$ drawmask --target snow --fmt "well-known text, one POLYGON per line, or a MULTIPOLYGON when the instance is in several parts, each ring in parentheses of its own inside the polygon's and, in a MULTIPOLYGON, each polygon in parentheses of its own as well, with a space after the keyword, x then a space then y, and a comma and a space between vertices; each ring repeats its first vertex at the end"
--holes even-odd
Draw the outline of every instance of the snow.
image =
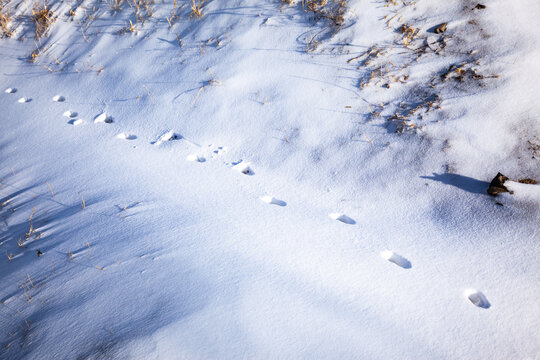
POLYGON ((521 178, 540 179, 540 125, 538 121, 540 4, 531 0, 485 2, 486 9, 473 9, 478 2, 408 1, 396 3, 349 0, 343 27, 337 31, 296 4, 264 0, 206 0, 202 18, 190 17, 191 2, 179 1, 170 27, 172 2, 150 4, 154 14, 143 22, 144 4, 138 16, 131 1, 117 11, 105 2, 47 3, 57 17, 45 37, 35 40, 28 2, 11 0, 12 37, 0 39, 0 185, 0 359, 347 358, 372 359, 540 359, 538 322, 540 185, 518 183, 521 178), (498 171, 512 179, 505 184, 512 192, 490 197, 485 190, 498 171), (448 21, 444 36, 429 30, 448 21), (403 25, 418 29, 410 41, 403 25), (39 54, 34 62, 27 61, 38 44, 39 54))

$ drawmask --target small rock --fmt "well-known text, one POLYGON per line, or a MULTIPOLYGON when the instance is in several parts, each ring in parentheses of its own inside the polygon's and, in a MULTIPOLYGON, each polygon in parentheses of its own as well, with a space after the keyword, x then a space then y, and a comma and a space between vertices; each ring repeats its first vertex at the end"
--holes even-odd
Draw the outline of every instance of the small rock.
POLYGON ((505 176, 499 172, 494 178, 491 182, 488 189, 487 188, 487 192, 489 195, 496 196, 500 193, 509 192, 512 194, 504 185, 504 182, 508 180, 508 177, 505 176))
POLYGON ((486 8, 486 6, 482 4, 478 3, 473 9, 473 10, 478 9, 476 10, 481 10, 486 8))
POLYGON ((437 34, 440 34, 446 31, 447 27, 447 23, 443 23, 441 24, 435 28, 434 32, 437 34))
POLYGON ((37 256, 39 257, 43 254, 38 248, 37 252, 37 256))

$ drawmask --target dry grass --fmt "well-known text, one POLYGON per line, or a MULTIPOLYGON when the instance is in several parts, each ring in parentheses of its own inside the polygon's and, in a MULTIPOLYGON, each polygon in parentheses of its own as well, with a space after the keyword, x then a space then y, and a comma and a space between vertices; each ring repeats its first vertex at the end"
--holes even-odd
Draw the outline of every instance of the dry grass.
POLYGON ((54 193, 52 188, 50 184, 47 182, 46 183, 48 186, 51 193, 51 197, 54 197, 54 193))
POLYGON ((464 63, 459 65, 451 65, 448 70, 444 71, 440 77, 442 82, 452 79, 462 83, 468 79, 479 80, 493 78, 498 78, 499 76, 494 74, 490 75, 486 75, 480 74, 478 70, 472 66, 475 64, 468 63, 464 63))
POLYGON ((35 207, 33 207, 32 210, 31 214, 29 218, 29 223, 30 225, 28 233, 25 234, 25 238, 27 239, 33 235, 35 231, 34 227, 33 226, 32 220, 35 214, 35 207))
POLYGON ((153 5, 153 0, 132 0, 132 3, 128 0, 127 1, 131 8, 135 9, 135 13, 136 17, 140 19, 140 21, 144 21, 147 18, 153 17, 154 11, 151 7, 152 3, 153 5))
MULTIPOLYGON (((23 291, 26 298, 28 302, 32 302, 32 300, 31 296, 27 295, 29 294, 27 293, 25 288, 23 286, 23 291)), ((26 286, 28 287, 27 284, 26 286)))
POLYGON ((215 77, 212 71, 210 71, 212 79, 211 79, 208 81, 209 85, 214 86, 218 86, 222 85, 222 84, 221 80, 215 78, 215 77))
POLYGON ((121 35, 128 33, 135 34, 138 32, 137 25, 137 23, 134 24, 131 20, 129 20, 129 24, 122 28, 118 31, 118 34, 121 35))
POLYGON ((413 27, 406 24, 402 24, 401 29, 402 35, 403 33, 403 38, 402 40, 404 45, 407 46, 414 40, 414 38, 418 33, 418 29, 413 27))
POLYGON ((109 0, 109 4, 110 8, 113 12, 118 12, 122 10, 122 6, 124 1, 122 0, 109 0))
POLYGON ((45 1, 42 6, 40 3, 35 3, 32 9, 32 19, 35 25, 35 38, 39 39, 46 35, 50 27, 55 20, 53 11, 49 9, 45 1))
POLYGON ((35 46, 36 46, 34 50, 32 52, 29 58, 30 63, 31 62, 35 62, 38 58, 41 52, 41 49, 40 49, 38 44, 36 42, 35 46))
MULTIPOLYGON (((422 83, 411 82, 409 76, 412 66, 416 66, 421 56, 438 56, 442 59, 460 53, 456 47, 464 41, 463 34, 447 29, 446 23, 441 24, 431 31, 425 32, 421 31, 414 18, 403 19, 403 12, 415 4, 415 0, 385 0, 385 6, 391 8, 391 12, 382 18, 387 28, 396 33, 393 44, 389 46, 384 44, 374 44, 364 53, 350 58, 346 63, 358 63, 357 69, 361 71, 358 85, 361 89, 374 86, 384 88, 401 87, 406 94, 383 102, 380 97, 378 106, 368 103, 369 113, 365 115, 368 121, 376 119, 384 120, 388 128, 398 133, 415 132, 422 131, 424 125, 436 117, 435 112, 442 110, 442 96, 449 88, 467 91, 473 86, 483 87, 488 85, 485 80, 498 78, 497 74, 486 74, 479 59, 479 54, 474 49, 462 54, 464 60, 447 64, 442 68, 432 71, 422 83)), ((329 1, 320 0, 314 5, 320 7, 329 1)), ((308 6, 307 10, 316 11, 308 6)))
POLYGON ((310 32, 305 38, 306 46, 306 53, 308 53, 316 50, 320 44, 320 43, 318 39, 318 34, 313 35, 312 36, 310 32))
POLYGON ((344 17, 347 6, 347 0, 302 0, 302 7, 305 12, 306 11, 311 12, 323 18, 327 19, 330 25, 337 28, 341 28, 345 21, 344 17))
POLYGON ((204 0, 192 0, 191 11, 189 18, 194 17, 198 18, 202 18, 204 14, 203 14, 202 10, 202 6, 204 2, 204 0))
POLYGON ((172 27, 177 19, 178 19, 178 17, 176 13, 178 8, 177 7, 177 0, 174 0, 173 4, 173 8, 168 18, 167 16, 166 19, 169 25, 169 28, 173 28, 172 27))
POLYGON ((102 65, 95 65, 88 61, 89 62, 82 63, 82 68, 76 67, 79 65, 75 64, 76 66, 74 66, 74 70, 78 73, 83 73, 87 72, 91 73, 95 71, 96 75, 100 75, 102 72, 106 70, 106 68, 102 65))
POLYGON ((2 6, 0 4, 0 30, 2 31, 1 35, 5 37, 10 37, 13 35, 13 31, 10 28, 9 23, 11 22, 11 18, 10 11, 9 9, 5 10, 4 10, 2 6))
POLYGON ((150 100, 153 105, 155 105, 155 103, 151 94, 149 90, 146 86, 143 86, 147 93, 150 100))

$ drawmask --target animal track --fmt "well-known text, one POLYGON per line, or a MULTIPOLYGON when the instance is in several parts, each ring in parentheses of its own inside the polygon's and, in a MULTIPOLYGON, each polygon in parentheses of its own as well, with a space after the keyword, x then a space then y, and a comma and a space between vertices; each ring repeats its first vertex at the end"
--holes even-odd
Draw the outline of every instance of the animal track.
POLYGON ((179 140, 183 138, 182 137, 180 134, 175 133, 171 130, 163 134, 155 141, 151 142, 151 144, 155 145, 159 145, 164 142, 175 140, 179 140))
POLYGON ((117 138, 127 140, 133 140, 137 139, 137 136, 132 134, 121 133, 117 135, 117 138))
POLYGON ((491 304, 490 303, 484 294, 480 291, 473 289, 468 289, 464 291, 464 294, 475 306, 486 309, 490 308, 491 304))
POLYGON ((215 150, 212 152, 218 155, 222 155, 226 150, 226 148, 221 146, 219 147, 215 150))
POLYGON ((114 122, 112 121, 114 121, 112 117, 107 115, 106 112, 103 112, 95 117, 94 119, 94 123, 105 123, 109 124, 114 122))
POLYGON ((17 91, 17 89, 15 88, 7 88, 5 91, 5 93, 16 93, 17 91))
POLYGON ((64 96, 58 95, 57 95, 52 98, 52 100, 55 102, 64 102, 66 100, 64 96))
POLYGON ((241 159, 240 161, 233 163, 233 169, 242 173, 243 174, 251 176, 255 174, 255 173, 251 167, 250 168, 250 163, 244 162, 241 159))
POLYGON ((196 154, 189 154, 186 159, 189 161, 196 162, 201 162, 201 163, 206 161, 207 160, 203 157, 196 154))
POLYGON ((81 119, 73 119, 68 121, 68 124, 76 126, 79 125, 83 123, 83 120, 81 119))
POLYGON ((330 218, 341 222, 347 224, 352 225, 356 224, 356 221, 348 216, 344 214, 338 213, 332 213, 328 215, 330 216, 330 218))
POLYGON ((271 204, 281 206, 286 206, 287 204, 285 201, 277 199, 271 196, 262 196, 261 199, 264 202, 268 204, 271 204))
POLYGON ((405 269, 410 269, 412 266, 411 262, 407 259, 391 251, 387 250, 381 252, 381 257, 405 269))
POLYGON ((31 101, 32 99, 24 97, 21 98, 17 101, 20 103, 26 103, 31 101))
POLYGON ((73 118, 78 116, 78 113, 77 112, 73 112, 68 110, 69 111, 64 112, 63 115, 63 116, 73 118))

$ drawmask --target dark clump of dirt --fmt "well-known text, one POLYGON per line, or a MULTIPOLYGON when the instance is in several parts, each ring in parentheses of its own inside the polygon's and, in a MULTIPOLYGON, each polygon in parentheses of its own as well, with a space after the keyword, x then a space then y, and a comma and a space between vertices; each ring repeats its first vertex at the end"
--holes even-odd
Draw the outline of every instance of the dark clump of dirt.
POLYGON ((527 178, 522 179, 518 180, 519 183, 528 184, 537 184, 537 181, 533 179, 527 178))
POLYGON ((508 179, 509 178, 499 172, 494 178, 491 182, 487 191, 488 195, 496 196, 500 193, 508 192, 512 193, 504 186, 504 184, 508 179))
POLYGON ((434 29, 434 31, 436 34, 440 34, 446 31, 447 27, 447 23, 443 23, 439 25, 434 29))
MULTIPOLYGON (((508 189, 504 184, 509 178, 502 174, 503 173, 498 172, 491 182, 487 191, 488 195, 496 196, 500 193, 508 192, 512 195, 514 193, 508 189)), ((517 182, 524 184, 537 184, 536 180, 529 178, 518 179, 517 182)))

